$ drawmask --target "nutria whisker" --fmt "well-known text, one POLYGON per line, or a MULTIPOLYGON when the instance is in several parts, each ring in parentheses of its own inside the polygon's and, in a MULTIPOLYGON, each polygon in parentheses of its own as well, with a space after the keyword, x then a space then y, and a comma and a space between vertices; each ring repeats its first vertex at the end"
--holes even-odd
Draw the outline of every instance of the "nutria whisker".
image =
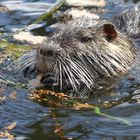
POLYGON ((59 62, 59 66, 58 64, 59 68, 59 74, 60 84, 60 88, 62 91, 63 81, 62 83, 63 78, 62 73, 62 63, 59 62))
POLYGON ((73 89, 77 90, 76 84, 78 81, 75 77, 71 71, 70 67, 68 65, 65 61, 66 60, 61 59, 62 64, 64 72, 64 74, 65 72, 67 77, 68 77, 70 83, 73 88, 73 89))
POLYGON ((71 67, 71 71, 76 75, 77 75, 78 78, 86 84, 89 89, 90 87, 90 83, 92 86, 93 82, 90 72, 89 74, 89 70, 85 67, 84 62, 83 64, 81 63, 80 65, 80 62, 76 61, 76 59, 71 60, 71 59, 66 60, 69 62, 69 67, 71 67), (84 67, 81 67, 82 66, 84 67))

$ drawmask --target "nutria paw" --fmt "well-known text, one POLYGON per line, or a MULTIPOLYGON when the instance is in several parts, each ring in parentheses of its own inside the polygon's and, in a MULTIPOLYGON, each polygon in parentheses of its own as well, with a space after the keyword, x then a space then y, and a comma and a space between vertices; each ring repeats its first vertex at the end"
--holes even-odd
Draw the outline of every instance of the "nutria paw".
MULTIPOLYGON (((52 88, 60 91, 71 90, 73 89, 71 84, 68 79, 65 78, 64 80, 63 78, 61 82, 56 80, 56 76, 49 72, 47 73, 45 73, 42 77, 40 81, 40 83, 45 85, 47 87, 51 88, 52 86, 52 88), (62 82, 62 86, 61 84, 62 82)), ((78 82, 80 86, 79 87, 80 88, 81 84, 83 88, 85 85, 80 79, 77 79, 78 82)), ((78 87, 78 85, 76 86, 78 87)))
POLYGON ((53 74, 49 73, 45 73, 42 77, 40 81, 41 83, 46 85, 49 86, 58 86, 59 84, 56 80, 55 76, 53 74))
POLYGON ((54 74, 47 72, 49 73, 45 73, 42 77, 40 81, 41 84, 43 84, 47 87, 51 88, 52 86, 52 88, 57 90, 60 89, 63 91, 65 91, 67 89, 71 90, 72 88, 71 84, 67 82, 69 81, 65 79, 64 81, 64 79, 62 80, 63 86, 59 84, 61 83, 57 81, 55 75, 52 75, 54 74))

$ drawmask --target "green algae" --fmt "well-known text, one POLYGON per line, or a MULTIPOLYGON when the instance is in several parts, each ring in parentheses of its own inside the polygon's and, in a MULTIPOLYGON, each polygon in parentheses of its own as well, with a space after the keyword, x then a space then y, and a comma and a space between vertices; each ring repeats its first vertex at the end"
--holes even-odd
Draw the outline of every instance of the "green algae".
POLYGON ((10 43, 6 40, 1 40, 0 43, 0 49, 1 49, 3 53, 12 58, 16 58, 21 56, 22 55, 26 52, 32 49, 32 47, 27 45, 20 45, 15 43, 14 45, 14 43, 10 43))

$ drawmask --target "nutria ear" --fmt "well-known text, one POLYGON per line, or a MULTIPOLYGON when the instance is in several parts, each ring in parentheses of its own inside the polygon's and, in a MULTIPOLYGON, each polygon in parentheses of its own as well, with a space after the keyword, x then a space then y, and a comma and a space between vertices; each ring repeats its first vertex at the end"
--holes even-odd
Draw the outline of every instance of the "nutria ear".
POLYGON ((103 31, 106 37, 109 42, 114 40, 117 36, 117 32, 116 31, 114 25, 110 24, 104 24, 103 27, 103 31))

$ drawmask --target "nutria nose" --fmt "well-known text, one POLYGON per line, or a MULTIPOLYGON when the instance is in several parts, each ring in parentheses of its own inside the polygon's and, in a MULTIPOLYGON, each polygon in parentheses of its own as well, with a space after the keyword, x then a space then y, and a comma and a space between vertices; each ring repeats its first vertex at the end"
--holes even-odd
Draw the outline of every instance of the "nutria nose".
POLYGON ((55 54, 53 50, 48 50, 45 48, 46 49, 42 48, 40 50, 40 55, 46 56, 50 56, 49 57, 54 55, 55 54))

